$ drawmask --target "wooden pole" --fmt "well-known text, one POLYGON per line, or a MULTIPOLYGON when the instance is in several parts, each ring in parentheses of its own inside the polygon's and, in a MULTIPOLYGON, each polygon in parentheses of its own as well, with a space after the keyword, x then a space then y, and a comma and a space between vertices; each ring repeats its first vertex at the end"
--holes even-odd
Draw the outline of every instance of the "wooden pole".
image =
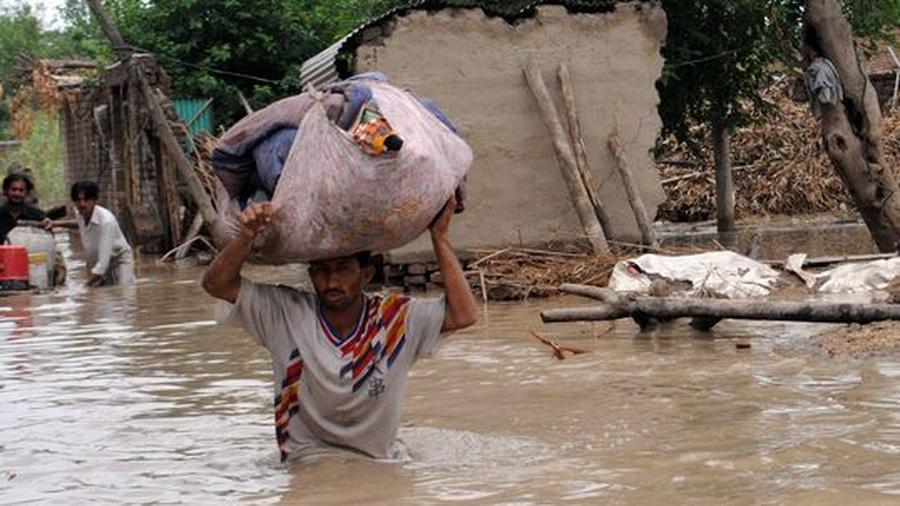
POLYGON ((175 136, 155 93, 148 80, 138 59, 131 58, 132 52, 112 22, 105 8, 99 0, 87 0, 88 5, 120 59, 124 61, 134 61, 137 65, 136 76, 140 85, 140 89, 151 115, 155 130, 164 148, 174 161, 180 175, 186 183, 191 196, 207 224, 211 226, 216 222, 217 217, 208 195, 205 191, 193 167, 187 158, 180 144, 175 136))
POLYGON ((110 42, 119 59, 124 61, 128 60, 133 50, 126 44, 120 33, 112 22, 108 13, 100 0, 85 0, 102 30, 110 42))
POLYGON ((203 218, 198 212, 195 216, 183 240, 183 244, 176 248, 175 258, 178 259, 184 258, 188 252, 190 243, 199 233, 203 223, 203 218))
POLYGON ((548 310, 541 313, 541 317, 544 322, 586 321, 609 320, 636 316, 666 320, 684 317, 705 318, 713 320, 729 318, 736 319, 843 323, 867 323, 886 320, 900 320, 900 304, 865 304, 756 300, 732 300, 696 298, 650 297, 640 296, 624 299, 620 305, 605 304, 593 307, 548 310))
POLYGON ((615 166, 625 189, 627 196, 641 233, 643 242, 648 245, 654 247, 658 246, 658 242, 652 229, 652 225, 636 183, 632 174, 617 134, 613 132, 608 139, 608 146, 615 158, 616 162, 615 166))
POLYGON ((577 169, 592 205, 606 237, 611 237, 611 226, 607 215, 597 192, 598 187, 595 182, 588 163, 585 144, 580 129, 572 84, 568 66, 564 63, 560 63, 558 70, 558 78, 565 108, 570 142, 574 151, 577 169))
POLYGON ((559 160, 560 170, 568 188, 576 212, 587 238, 595 255, 609 250, 604 233, 578 172, 575 157, 571 149, 546 85, 537 66, 530 63, 524 71, 527 83, 541 111, 546 126, 551 137, 559 160))
MULTIPOLYGON (((63 219, 61 220, 53 220, 53 226, 61 228, 78 228, 77 220, 73 219, 63 219)), ((43 228, 43 224, 42 221, 32 220, 16 220, 16 226, 24 226, 38 228, 43 228)))
POLYGON ((134 86, 137 78, 133 75, 141 70, 133 67, 127 70, 131 76, 128 82, 127 95, 128 110, 126 116, 127 127, 125 133, 125 138, 128 148, 125 170, 126 203, 130 206, 136 205, 140 201, 139 190, 142 137, 143 133, 139 124, 139 96, 142 92, 134 86))
POLYGON ((207 224, 211 226, 216 222, 217 216, 208 195, 205 191, 192 165, 185 154, 173 131, 157 98, 142 68, 138 67, 137 74, 141 88, 158 136, 164 147, 175 163, 180 175, 186 183, 190 194, 207 224))
POLYGON ((241 103, 245 110, 248 115, 253 113, 254 111, 250 105, 248 101, 240 89, 237 89, 237 93, 239 97, 241 103))

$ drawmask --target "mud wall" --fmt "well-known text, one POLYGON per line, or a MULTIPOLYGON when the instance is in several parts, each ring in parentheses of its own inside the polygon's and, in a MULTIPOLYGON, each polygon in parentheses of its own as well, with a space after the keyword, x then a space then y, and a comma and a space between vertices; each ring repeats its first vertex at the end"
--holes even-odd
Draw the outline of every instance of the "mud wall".
MULTIPOLYGON (((467 212, 456 220, 452 229, 454 245, 461 248, 541 243, 550 240, 578 237, 582 232, 560 171, 551 141, 537 105, 526 84, 522 70, 531 60, 539 64, 559 110, 564 112, 556 73, 559 62, 568 63, 588 157, 616 238, 631 241, 641 237, 613 166, 614 160, 605 143, 611 132, 618 131, 651 216, 664 197, 650 153, 661 126, 656 107, 659 100, 655 86, 663 65, 659 50, 666 33, 665 13, 657 3, 621 3, 613 12, 601 14, 570 14, 561 6, 541 6, 536 16, 511 24, 501 18, 487 16, 479 9, 447 9, 435 12, 418 11, 387 21, 381 32, 389 34, 362 43, 355 52, 355 72, 381 70, 394 82, 434 98, 451 116, 475 151, 475 162, 469 180, 469 200, 467 212)), ((426 237, 394 253, 399 257, 431 249, 426 237)))

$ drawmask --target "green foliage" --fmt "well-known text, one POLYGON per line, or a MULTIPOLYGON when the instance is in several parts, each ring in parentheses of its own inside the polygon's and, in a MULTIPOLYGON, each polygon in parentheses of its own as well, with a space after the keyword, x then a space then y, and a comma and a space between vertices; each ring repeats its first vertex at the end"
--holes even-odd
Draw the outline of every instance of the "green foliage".
MULTIPOLYGON (((35 59, 44 58, 76 58, 97 59, 110 54, 106 44, 94 34, 83 36, 77 27, 69 26, 62 30, 48 30, 42 27, 36 12, 30 5, 18 0, 7 6, 0 7, 0 83, 4 92, 0 95, 0 139, 10 138, 10 100, 21 81, 29 77, 30 68, 20 68, 19 56, 35 59)), ((77 4, 76 0, 69 0, 70 3, 77 4)))
POLYGON ((666 132, 674 134, 681 140, 688 140, 691 125, 720 121, 729 130, 748 121, 753 108, 762 104, 757 92, 769 77, 772 65, 781 55, 773 24, 768 21, 769 7, 767 0, 663 0, 663 6, 667 13, 669 30, 663 53, 666 62, 658 87, 661 97, 659 110, 666 132))
MULTIPOLYGON (((665 131, 684 141, 690 139, 690 126, 721 121, 729 130, 761 117, 768 109, 758 93, 778 70, 779 63, 789 67, 796 65, 799 52, 804 0, 662 0, 668 19, 669 32, 663 54, 666 61, 658 86, 661 100, 659 108, 665 131)), ((856 35, 860 37, 882 37, 900 25, 900 0, 846 0, 843 5, 856 35)))
POLYGON ((844 9, 853 27, 854 34, 859 37, 890 37, 890 30, 900 27, 900 0, 843 0, 844 9))
MULTIPOLYGON (((254 107, 261 107, 283 96, 296 93, 299 85, 299 68, 303 61, 320 51, 389 3, 384 1, 339 0, 157 0, 151 3, 140 0, 108 0, 107 4, 124 38, 130 45, 156 53, 172 80, 173 88, 177 96, 212 98, 216 121, 224 127, 245 114, 238 95, 239 89, 254 107)), ((97 31, 85 11, 72 8, 66 15, 66 19, 79 21, 83 34, 97 31)))
POLYGON ((66 203, 66 193, 64 171, 64 166, 62 158, 62 143, 59 127, 58 116, 54 113, 41 111, 37 111, 34 116, 32 124, 32 130, 29 137, 21 140, 22 144, 19 149, 6 156, 0 163, 0 169, 5 176, 7 166, 13 162, 17 162, 27 168, 31 169, 41 207, 46 208, 66 203))
POLYGON ((22 3, 18 3, 7 7, 0 7, 0 82, 5 90, 10 90, 14 84, 14 79, 18 73, 16 69, 16 59, 19 54, 41 54, 46 52, 47 40, 41 36, 43 32, 39 20, 29 5, 22 3))
MULTIPOLYGON (((220 126, 227 126, 244 114, 238 95, 239 89, 256 108, 298 91, 300 64, 366 21, 396 7, 418 2, 399 0, 106 0, 106 4, 128 44, 156 53, 173 82, 173 89, 176 96, 213 98, 214 117, 220 126)), ((658 86, 661 96, 660 114, 666 131, 687 138, 689 125, 704 124, 718 117, 730 128, 751 121, 762 104, 757 92, 768 80, 775 62, 794 64, 799 35, 803 0, 662 0, 669 20, 669 33, 663 53, 666 64, 658 86)), ((67 0, 61 11, 64 27, 62 31, 43 30, 32 9, 21 0, 15 0, 11 6, 0 8, 0 80, 8 91, 14 77, 15 55, 24 51, 36 57, 83 57, 109 63, 113 58, 111 50, 83 0, 67 0)), ((882 35, 887 27, 900 26, 900 0, 844 0, 845 8, 858 35, 882 35)), ((432 0, 424 6, 481 7, 490 14, 510 16, 535 3, 531 0, 432 0)), ((611 0, 564 0, 556 2, 575 10, 603 10, 615 3, 611 0)), ((4 105, 0 103, 0 136, 4 119, 4 105)))

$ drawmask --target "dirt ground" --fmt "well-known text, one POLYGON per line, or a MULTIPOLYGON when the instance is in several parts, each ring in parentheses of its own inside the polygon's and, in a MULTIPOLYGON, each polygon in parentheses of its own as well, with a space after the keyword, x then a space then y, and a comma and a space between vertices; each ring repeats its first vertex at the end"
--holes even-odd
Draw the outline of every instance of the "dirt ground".
POLYGON ((900 322, 880 322, 864 325, 854 324, 825 332, 812 338, 812 343, 821 348, 824 353, 831 357, 870 358, 900 358, 900 322))

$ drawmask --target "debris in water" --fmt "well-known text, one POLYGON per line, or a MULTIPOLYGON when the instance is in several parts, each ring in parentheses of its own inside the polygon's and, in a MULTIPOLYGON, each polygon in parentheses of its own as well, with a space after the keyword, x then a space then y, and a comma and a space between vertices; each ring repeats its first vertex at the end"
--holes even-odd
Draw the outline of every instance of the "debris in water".
POLYGON ((546 339, 535 332, 531 332, 532 336, 536 338, 539 342, 552 348, 553 350, 553 354, 557 359, 562 360, 566 358, 564 353, 569 353, 573 355, 583 354, 588 352, 588 350, 573 348, 562 346, 552 340, 546 339))

